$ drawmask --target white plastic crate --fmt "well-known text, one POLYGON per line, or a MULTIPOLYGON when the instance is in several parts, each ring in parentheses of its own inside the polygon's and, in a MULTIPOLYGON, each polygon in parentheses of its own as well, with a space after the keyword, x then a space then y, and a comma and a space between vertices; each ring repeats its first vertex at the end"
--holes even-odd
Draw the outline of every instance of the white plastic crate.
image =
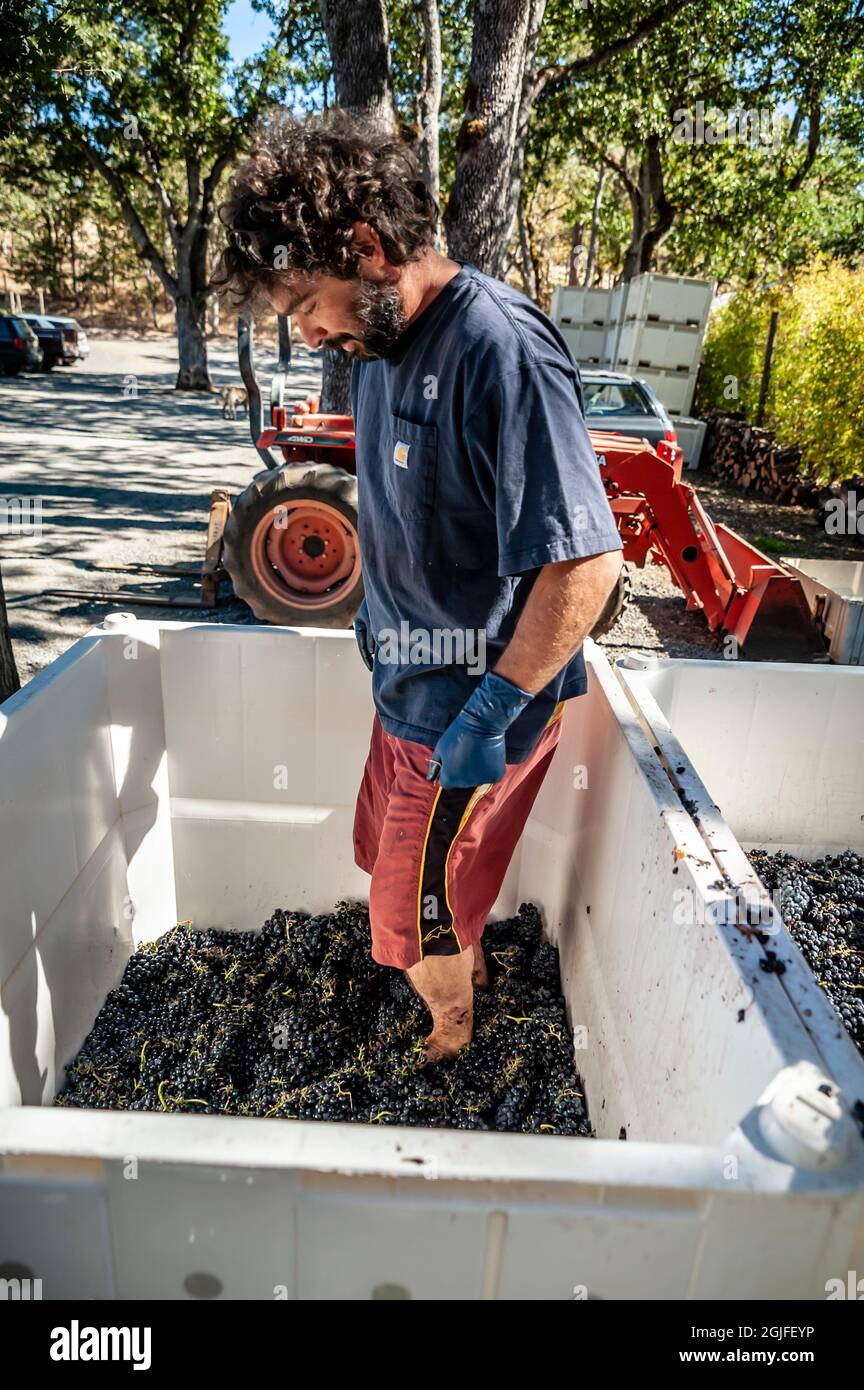
POLYGON ((644 368, 632 370, 632 375, 646 382, 652 389, 666 409, 673 416, 683 415, 688 416, 692 407, 696 384, 697 370, 689 372, 677 372, 644 368))
POLYGON ((700 360, 703 334, 699 328, 671 323, 647 322, 643 320, 632 320, 622 325, 618 343, 617 369, 637 374, 645 368, 688 372, 697 368, 700 360))
POLYGON ((599 364, 602 359, 606 332, 604 328, 586 324, 569 327, 562 325, 560 330, 570 350, 577 362, 599 364))
MULTIPOLYGON (((670 782, 687 807, 716 871, 748 901, 759 901, 767 891, 745 855, 754 848, 787 853, 810 860, 849 849, 864 855, 864 668, 789 663, 676 660, 635 653, 617 661, 615 671, 670 782)), ((773 914, 767 943, 786 967, 781 977, 792 1004, 811 1030, 834 1034, 840 1050, 833 1060, 833 1075, 861 1117, 864 1107, 861 1058, 778 915, 773 914)), ((864 1224, 856 1234, 849 1269, 859 1268, 864 1260, 864 1224)))
POLYGON ((0 989, 0 1265, 30 1271, 50 1298, 180 1298, 194 1295, 204 1273, 226 1298, 271 1298, 278 1287, 292 1298, 369 1299, 386 1286, 412 1298, 490 1299, 627 1298, 824 1298, 826 1281, 851 1269, 862 1208, 864 1149, 836 1088, 855 1098, 864 1091, 860 1058, 820 1011, 813 979, 764 974, 759 944, 722 925, 727 896, 701 834, 681 804, 601 650, 588 642, 589 694, 567 705, 560 745, 495 908, 498 916, 534 900, 561 955, 562 985, 573 1024, 588 1030, 577 1060, 598 1138, 591 1140, 208 1116, 52 1109, 50 1099, 132 949, 183 920, 227 930, 257 928, 276 905, 326 910, 341 896, 365 896, 368 879, 352 864, 351 821, 371 723, 369 680, 350 633, 135 621, 120 617, 78 643, 3 707, 0 717, 0 989), (700 924, 681 927, 674 906, 683 888, 699 906, 700 924))
MULTIPOLYGON (((629 281, 624 319, 655 320, 679 324, 689 324, 704 329, 710 310, 716 285, 716 281, 678 276, 668 276, 651 273, 643 273, 629 281)), ((610 317, 617 317, 620 304, 620 295, 611 306, 610 317)))
POLYGON ((601 288, 582 288, 567 286, 554 288, 551 307, 551 317, 556 324, 589 323, 600 327, 607 322, 609 303, 611 290, 601 288))
POLYGON ((680 416, 675 419, 675 431, 684 456, 684 461, 686 469, 695 469, 699 467, 707 429, 707 421, 684 416, 680 416))
MULTIPOLYGON (((765 662, 665 660, 634 653, 616 663, 616 671, 648 735, 669 769, 671 779, 692 811, 713 858, 732 883, 759 884, 744 852, 754 848, 787 852, 810 860, 848 848, 864 855, 864 670, 856 667, 765 662)), ((776 933, 787 968, 785 978, 800 1008, 805 1006, 796 993, 811 976, 784 928, 776 933)), ((821 992, 808 991, 807 1008, 837 1019, 821 992)), ((860 1057, 846 1076, 847 1084, 860 1086, 860 1057)))
POLYGON ((823 623, 831 657, 834 663, 864 665, 864 561, 841 561, 806 559, 798 557, 782 557, 784 563, 798 570, 803 590, 814 613, 821 606, 823 623))

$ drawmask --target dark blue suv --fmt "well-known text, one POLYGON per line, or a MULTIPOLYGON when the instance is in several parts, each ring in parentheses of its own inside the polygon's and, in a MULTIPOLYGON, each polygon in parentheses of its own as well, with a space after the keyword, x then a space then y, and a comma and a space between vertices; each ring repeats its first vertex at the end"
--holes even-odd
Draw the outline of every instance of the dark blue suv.
POLYGON ((43 354, 37 335, 26 321, 20 316, 0 313, 0 373, 7 375, 16 375, 23 370, 33 370, 42 366, 43 354))

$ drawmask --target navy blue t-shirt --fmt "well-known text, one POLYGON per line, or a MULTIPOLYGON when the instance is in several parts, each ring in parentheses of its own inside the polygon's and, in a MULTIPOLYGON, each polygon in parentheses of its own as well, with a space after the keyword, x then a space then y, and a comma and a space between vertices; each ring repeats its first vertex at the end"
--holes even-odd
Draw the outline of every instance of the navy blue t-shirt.
MULTIPOLYGON (((487 671, 493 669, 511 637, 541 566, 622 548, 584 421, 582 390, 577 366, 556 326, 523 294, 462 261, 460 270, 406 330, 387 359, 355 362, 352 378, 359 502, 359 534, 370 623, 378 644, 373 674, 373 697, 384 729, 396 737, 433 746, 487 671)), ((530 754, 558 701, 585 693, 588 683, 581 649, 510 726, 506 741, 506 761, 518 764, 530 754)))

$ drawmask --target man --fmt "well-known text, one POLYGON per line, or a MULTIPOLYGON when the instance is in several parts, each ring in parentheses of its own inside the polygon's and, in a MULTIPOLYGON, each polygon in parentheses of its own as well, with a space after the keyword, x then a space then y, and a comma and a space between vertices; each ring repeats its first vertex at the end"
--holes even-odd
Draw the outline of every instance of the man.
POLYGON ((427 1062, 451 1058, 473 1035, 473 987, 488 984, 480 937, 558 740, 563 702, 586 692, 586 672, 581 648, 619 577, 621 544, 585 427, 579 372, 558 330, 524 295, 434 249, 437 210, 404 143, 338 113, 322 121, 277 120, 235 176, 222 216, 231 233, 217 282, 237 302, 261 302, 292 316, 309 347, 341 346, 355 358, 352 385, 365 600, 355 624, 361 653, 372 671, 376 717, 353 830, 356 862, 371 874, 370 917, 375 961, 402 969, 431 1012, 433 1026, 424 1046, 427 1062))

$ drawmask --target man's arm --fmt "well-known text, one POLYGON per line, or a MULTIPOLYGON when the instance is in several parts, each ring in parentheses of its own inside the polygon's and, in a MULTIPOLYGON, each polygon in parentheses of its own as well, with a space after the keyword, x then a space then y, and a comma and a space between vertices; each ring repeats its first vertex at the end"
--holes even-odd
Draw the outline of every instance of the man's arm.
POLYGON ((436 743, 430 763, 429 780, 440 775, 442 788, 465 787, 498 782, 506 773, 506 732, 531 702, 567 664, 598 619, 620 571, 622 545, 581 409, 576 369, 568 362, 543 359, 508 370, 482 396, 464 424, 466 451, 482 494, 490 498, 497 517, 499 577, 538 572, 515 630, 495 669, 488 671, 436 743))
POLYGON ((496 673, 532 696, 543 689, 568 662, 592 630, 618 578, 622 564, 622 551, 616 550, 578 559, 544 565, 537 577, 510 641, 494 669, 496 673))
POLYGON ((500 780, 505 772, 505 733, 510 724, 569 661, 597 621, 621 570, 621 551, 615 550, 573 560, 550 563, 541 569, 518 621, 515 632, 493 672, 488 672, 436 745, 430 760, 428 780, 441 776, 442 787, 475 786, 500 780))

